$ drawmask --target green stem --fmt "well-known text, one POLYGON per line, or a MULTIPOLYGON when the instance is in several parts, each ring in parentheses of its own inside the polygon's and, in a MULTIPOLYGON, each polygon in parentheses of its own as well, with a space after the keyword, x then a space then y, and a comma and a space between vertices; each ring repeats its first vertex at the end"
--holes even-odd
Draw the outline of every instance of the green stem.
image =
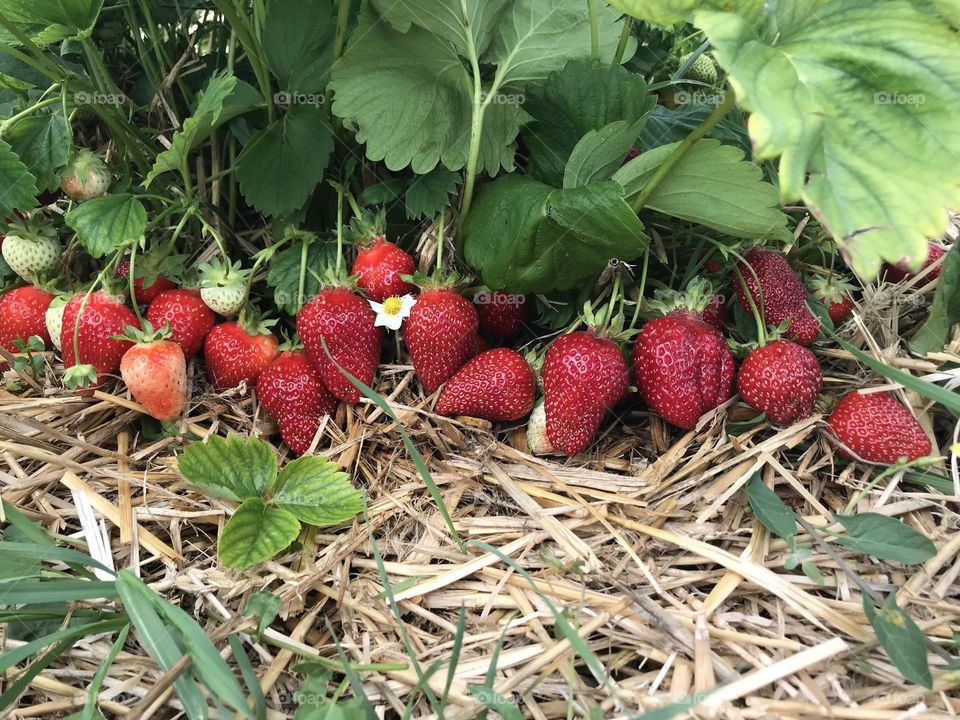
POLYGON ((489 104, 499 88, 499 83, 496 79, 484 101, 482 90, 482 78, 472 34, 468 32, 468 53, 470 57, 472 66, 474 91, 469 154, 465 177, 463 196, 458 219, 458 230, 456 244, 458 255, 462 255, 463 234, 462 228, 472 206, 479 161, 480 145, 483 131, 484 115, 489 104))
POLYGON ((131 246, 129 262, 128 287, 132 306, 135 314, 138 319, 140 328, 145 330, 144 319, 139 308, 139 304, 137 300, 135 278, 135 268, 137 249, 137 243, 133 243, 131 246))
POLYGON ((297 308, 301 307, 306 301, 305 294, 307 267, 309 252, 309 241, 307 237, 303 237, 301 245, 301 254, 299 274, 297 308))
POLYGON ((268 121, 273 122, 275 115, 275 109, 271 85, 268 72, 265 64, 259 52, 260 48, 253 35, 253 30, 250 26, 249 17, 236 11, 229 0, 212 0, 226 19, 228 24, 234 31, 246 54, 258 83, 262 95, 266 103, 268 114, 268 121))
POLYGON ((858 585, 863 593, 879 604, 882 603, 882 598, 854 571, 845 562, 825 540, 815 530, 801 515, 795 514, 796 520, 819 546, 837 565, 846 575, 858 585))
POLYGON ((345 46, 351 0, 338 0, 338 7, 336 31, 333 51, 334 61, 342 57, 345 46))
POLYGON ((599 28, 597 8, 597 0, 587 0, 588 4, 589 19, 590 25, 591 47, 591 56, 593 60, 599 59, 599 28))
POLYGON ((618 46, 611 64, 616 66, 621 64, 625 53, 627 44, 629 40, 634 21, 633 17, 627 15, 622 28, 618 46))
POLYGON ((630 327, 635 328, 638 321, 646 284, 649 265, 650 250, 649 245, 644 252, 641 279, 638 289, 638 295, 630 327))
POLYGON ((438 275, 443 271, 443 253, 445 238, 446 212, 445 208, 438 218, 438 243, 436 259, 436 268, 438 275))
MULTIPOLYGON (((758 290, 761 294, 761 306, 759 309, 739 268, 734 266, 734 272, 743 290, 751 311, 756 323, 758 335, 758 341, 762 347, 766 342, 766 330, 765 317, 762 305, 762 291, 758 277, 756 280, 758 290)), ((748 264, 746 266, 754 273, 752 266, 748 264)))
POLYGON ((692 147, 698 141, 717 125, 735 104, 735 97, 733 91, 728 91, 725 95, 723 100, 705 121, 689 134, 657 170, 631 205, 634 211, 638 212, 643 209, 658 186, 670 173, 673 169, 692 147))
MULTIPOLYGON (((343 187, 338 185, 337 188, 338 197, 337 212, 337 249, 335 267, 335 277, 340 278, 341 270, 343 266, 343 226, 344 212, 343 203, 345 193, 343 187)), ((355 204, 351 195, 346 195, 349 197, 351 204, 355 204)))
POLYGON ((120 251, 114 257, 101 271, 96 277, 84 297, 78 310, 74 323, 72 343, 74 355, 74 362, 77 366, 81 365, 79 346, 79 332, 81 320, 89 300, 92 295, 100 285, 108 272, 113 272, 116 265, 119 261, 122 251, 120 251))
POLYGON ((56 63, 23 32, 16 24, 8 20, 4 15, 0 13, 0 25, 7 30, 34 56, 35 60, 4 43, 0 44, 0 50, 17 57, 33 67, 43 74, 58 82, 62 81, 68 76, 64 68, 56 63))
MULTIPOLYGON (((0 125, 0 138, 4 135, 8 129, 22 119, 41 109, 61 102, 61 97, 59 94, 57 97, 49 98, 29 107, 5 120, 0 125)), ((56 85, 54 87, 60 87, 56 85)))

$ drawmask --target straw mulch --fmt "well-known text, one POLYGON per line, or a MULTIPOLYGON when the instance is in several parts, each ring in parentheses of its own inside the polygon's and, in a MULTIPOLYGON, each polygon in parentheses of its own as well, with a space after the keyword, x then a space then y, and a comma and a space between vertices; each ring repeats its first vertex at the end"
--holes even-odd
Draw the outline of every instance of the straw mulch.
MULTIPOLYGON (((175 469, 182 438, 147 440, 138 431, 138 408, 117 385, 83 398, 58 388, 58 367, 50 366, 47 388, 33 386, 9 370, 5 377, 22 385, 16 392, 0 391, 0 476, 4 498, 53 531, 84 538, 77 515, 84 498, 103 521, 115 568, 133 568, 148 584, 197 618, 217 639, 219 626, 249 627, 252 621, 240 617, 250 594, 266 588, 283 598, 282 612, 261 642, 247 645, 274 718, 292 716, 300 676, 290 671, 302 655, 337 656, 330 628, 354 663, 408 663, 401 627, 423 667, 451 658, 460 607, 465 609, 466 627, 447 717, 469 720, 481 712, 469 686, 483 683, 498 638, 505 637, 496 665, 495 689, 531 718, 626 717, 723 685, 692 712, 699 717, 927 718, 960 713, 959 680, 943 675, 941 658, 930 655, 936 684, 932 691, 906 684, 880 648, 862 610, 860 591, 817 545, 812 558, 825 577, 821 588, 797 570, 784 570, 786 544, 763 529, 750 512, 742 489, 755 472, 813 524, 825 524, 875 475, 875 469, 857 464, 840 469, 821 434, 822 415, 783 428, 732 426, 752 414, 732 402, 694 432, 680 434, 634 402, 617 409, 591 454, 566 462, 527 455, 523 430, 435 416, 408 366, 382 367, 378 384, 425 457, 463 540, 487 543, 515 561, 526 575, 475 545, 458 550, 389 418, 369 402, 343 410, 317 436, 317 453, 338 461, 367 492, 370 522, 319 531, 300 551, 241 574, 217 566, 216 538, 233 508, 186 485, 175 469), (560 632, 550 605, 561 611, 602 663, 608 687, 560 632), (391 613, 370 544, 378 544, 402 617, 391 613)), ((931 638, 946 645, 960 628, 958 499, 902 483, 897 475, 868 494, 858 507, 900 518, 932 539, 939 553, 921 568, 881 562, 835 547, 844 561, 883 594, 891 592, 931 638)), ((132 638, 107 675, 100 708, 111 717, 174 717, 179 704, 165 675, 132 638)), ((900 368, 924 376, 960 359, 960 339, 934 358, 916 359, 899 350, 890 320, 920 289, 868 291, 845 335, 900 368)), ((97 638, 77 643, 61 662, 40 674, 20 701, 17 717, 51 717, 77 708, 112 639, 97 638)), ((212 395, 199 365, 191 368, 195 401, 181 430, 202 437, 233 432, 270 438, 285 457, 271 421, 250 395, 212 395)), ((418 677, 409 669, 361 674, 367 693, 387 718, 401 715, 418 677)), ((880 383, 841 350, 822 350, 828 393, 880 383)), ((928 427, 933 416, 920 398, 906 396, 928 427)), ((432 677, 433 691, 443 693, 446 668, 432 677)), ((421 698, 413 715, 429 717, 429 705, 421 698)), ((951 442, 938 425, 943 451, 951 442)))

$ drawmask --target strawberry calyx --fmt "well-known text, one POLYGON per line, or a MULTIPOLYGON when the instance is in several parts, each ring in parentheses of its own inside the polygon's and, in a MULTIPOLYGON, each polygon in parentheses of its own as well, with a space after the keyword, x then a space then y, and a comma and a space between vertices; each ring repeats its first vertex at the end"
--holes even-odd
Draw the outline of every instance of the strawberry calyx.
POLYGON ((87 364, 78 364, 67 369, 64 374, 64 382, 65 386, 71 389, 80 389, 92 387, 97 384, 97 370, 93 365, 87 364))
POLYGON ((243 286, 252 272, 248 269, 244 269, 239 261, 232 263, 228 260, 224 261, 216 257, 205 263, 201 263, 198 267, 201 288, 218 288, 243 286))
POLYGON ((807 285, 817 300, 824 304, 828 302, 833 303, 841 303, 855 292, 855 287, 845 279, 828 276, 813 276, 808 279, 807 285))
POLYGON ((277 323, 277 319, 269 319, 263 318, 258 310, 249 306, 245 306, 241 311, 236 323, 241 328, 252 337, 269 334, 272 332, 271 328, 277 323))
POLYGON ((704 278, 696 278, 690 282, 684 291, 669 289, 655 291, 653 299, 646 302, 646 306, 665 315, 676 310, 685 310, 698 315, 703 313, 712 303, 716 294, 712 284, 704 278))
POLYGON ((382 208, 375 213, 362 209, 358 215, 352 219, 345 233, 347 241, 364 248, 368 247, 378 240, 386 241, 386 221, 385 212, 382 208))
POLYGON ((400 277, 406 282, 412 283, 424 291, 440 289, 448 289, 459 293, 470 281, 470 277, 459 274, 455 272, 445 272, 438 270, 434 270, 430 275, 419 272, 409 275, 401 275, 400 277))
POLYGON ((4 232, 6 237, 17 237, 32 242, 38 242, 56 237, 56 229, 40 212, 31 215, 19 216, 9 220, 4 232))
POLYGON ((122 335, 115 336, 111 339, 118 340, 127 340, 139 344, 150 344, 171 338, 172 333, 172 329, 169 323, 165 323, 162 327, 156 330, 149 321, 144 320, 142 329, 130 325, 124 326, 122 335))

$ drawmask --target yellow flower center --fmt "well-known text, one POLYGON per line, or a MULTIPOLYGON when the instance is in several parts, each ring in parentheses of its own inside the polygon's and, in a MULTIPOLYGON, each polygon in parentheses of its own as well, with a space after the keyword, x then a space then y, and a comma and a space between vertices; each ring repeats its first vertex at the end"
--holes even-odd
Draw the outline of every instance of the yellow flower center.
POLYGON ((393 296, 386 299, 384 303, 384 311, 387 315, 394 316, 399 315, 403 308, 403 302, 401 297, 393 296))

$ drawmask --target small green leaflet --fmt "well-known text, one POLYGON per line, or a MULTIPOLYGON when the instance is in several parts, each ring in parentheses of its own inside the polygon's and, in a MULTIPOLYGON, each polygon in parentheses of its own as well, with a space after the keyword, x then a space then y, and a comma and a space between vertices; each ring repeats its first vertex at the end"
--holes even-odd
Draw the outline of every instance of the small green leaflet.
POLYGON ((876 634, 879 642, 891 660, 906 680, 931 689, 933 682, 926 653, 926 640, 924 634, 908 614, 897 606, 895 594, 890 594, 883 606, 877 608, 869 596, 863 595, 864 611, 876 634))
POLYGON ((36 180, 18 156, 6 141, 0 139, 0 217, 8 217, 13 215, 15 210, 27 210, 33 208, 36 204, 36 196, 38 192, 36 180))
POLYGON ((116 194, 103 196, 74 206, 65 216, 66 223, 73 228, 84 247, 93 257, 98 258, 115 252, 122 247, 130 245, 142 238, 146 229, 147 220, 145 207, 139 199, 129 194, 116 194))
POLYGON ((767 487, 757 471, 750 479, 747 484, 746 491, 748 501, 754 513, 763 526, 783 539, 787 540, 796 535, 796 515, 780 499, 773 490, 767 487))
POLYGON ((303 522, 320 527, 339 524, 350 520, 363 510, 363 493, 353 487, 348 474, 341 471, 337 463, 323 458, 313 456, 299 458, 287 464, 280 473, 273 502, 303 522))
POLYGON ((245 441, 232 433, 228 438, 212 437, 205 443, 193 443, 187 446, 179 460, 179 470, 188 481, 215 495, 238 502, 251 498, 260 498, 273 488, 277 477, 277 459, 269 444, 256 439, 245 441))
POLYGON ((930 539, 897 519, 876 513, 861 513, 853 516, 837 515, 835 520, 847 530, 847 534, 836 536, 835 542, 857 551, 885 560, 893 560, 908 564, 920 564, 936 555, 936 548, 930 539))
POLYGON ((52 189, 58 186, 60 181, 58 170, 66 165, 70 150, 70 139, 67 131, 66 122, 62 114, 57 112, 24 118, 11 127, 7 134, 7 139, 24 164, 37 180, 38 187, 45 189, 52 189))
POLYGON ((219 558, 225 566, 237 569, 243 569, 267 560, 290 545, 300 532, 301 525, 294 515, 283 509, 268 506, 259 498, 250 498, 240 505, 223 528, 219 545, 219 558))
POLYGON ((281 599, 276 595, 268 591, 259 591, 250 596, 243 614, 246 617, 257 617, 257 627, 255 633, 251 633, 254 642, 259 642, 263 633, 270 625, 276 617, 281 606, 281 599))
POLYGON ((564 174, 563 187, 569 189, 583 186, 595 182, 602 182, 611 178, 622 165, 629 151, 634 147, 646 118, 642 118, 636 122, 617 121, 597 130, 590 131, 577 144, 569 157, 564 174))

